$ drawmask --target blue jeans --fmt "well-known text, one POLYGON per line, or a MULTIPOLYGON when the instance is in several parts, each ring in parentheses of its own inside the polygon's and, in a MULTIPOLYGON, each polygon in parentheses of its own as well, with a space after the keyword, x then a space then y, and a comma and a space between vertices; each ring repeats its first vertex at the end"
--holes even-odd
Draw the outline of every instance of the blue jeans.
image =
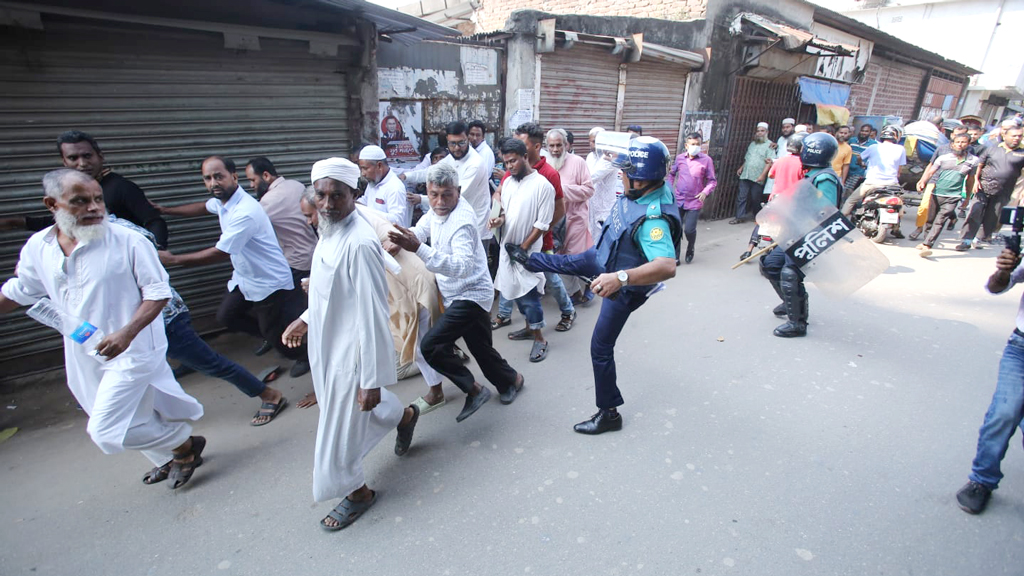
POLYGON ((243 367, 221 355, 208 346, 205 341, 192 329, 189 312, 183 312, 173 319, 165 328, 168 343, 167 356, 191 368, 208 376, 225 380, 250 397, 256 397, 263 392, 267 386, 243 367))
POLYGON ((537 288, 533 288, 527 293, 515 300, 521 314, 525 316, 528 327, 532 330, 537 330, 542 329, 545 325, 540 297, 537 288))
POLYGON ((1000 464, 1006 453, 1010 439, 1017 428, 1024 425, 1024 363, 1024 338, 1015 332, 1010 337, 1005 348, 1000 362, 996 389, 982 425, 980 429, 977 450, 969 479, 993 489, 997 488, 1003 476, 1000 469, 1000 464))
MULTIPOLYGON (((556 273, 546 272, 545 276, 547 280, 546 288, 556 300, 563 316, 570 316, 574 311, 574 306, 561 278, 556 273)), ((512 313, 513 301, 507 299, 499 294, 498 315, 504 318, 510 318, 512 313)))

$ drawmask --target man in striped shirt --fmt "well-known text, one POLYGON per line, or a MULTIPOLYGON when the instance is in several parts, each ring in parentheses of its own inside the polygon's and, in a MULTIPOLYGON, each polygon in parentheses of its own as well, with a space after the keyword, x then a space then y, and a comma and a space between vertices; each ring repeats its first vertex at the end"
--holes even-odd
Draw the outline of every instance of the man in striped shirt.
POLYGON ((493 302, 494 290, 478 228, 475 212, 468 202, 460 199, 459 173, 454 166, 441 162, 429 168, 426 175, 428 198, 431 208, 411 230, 398 226, 389 235, 391 242, 421 258, 429 271, 434 272, 446 310, 421 341, 421 351, 430 366, 446 377, 467 394, 464 407, 456 419, 459 423, 470 416, 491 398, 491 392, 479 383, 454 352, 453 344, 460 337, 464 339, 485 376, 499 392, 502 404, 512 404, 523 385, 524 377, 511 367, 493 347, 489 311, 493 302))

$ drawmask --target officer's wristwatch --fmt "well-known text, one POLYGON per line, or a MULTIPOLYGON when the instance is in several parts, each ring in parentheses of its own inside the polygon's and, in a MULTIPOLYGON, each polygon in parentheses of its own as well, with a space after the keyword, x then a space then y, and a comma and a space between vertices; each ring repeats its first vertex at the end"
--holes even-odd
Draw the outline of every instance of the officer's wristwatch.
POLYGON ((629 277, 626 271, 620 269, 617 273, 617 277, 620 282, 622 286, 627 286, 628 284, 629 277))

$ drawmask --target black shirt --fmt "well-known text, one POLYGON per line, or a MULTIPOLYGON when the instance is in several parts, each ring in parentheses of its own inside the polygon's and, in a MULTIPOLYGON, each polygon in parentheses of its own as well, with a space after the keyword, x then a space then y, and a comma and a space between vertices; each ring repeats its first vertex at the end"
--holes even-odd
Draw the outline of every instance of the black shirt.
POLYGON ((986 148, 979 157, 983 165, 980 176, 982 190, 987 194, 993 196, 1004 196, 1008 199, 1021 172, 1024 167, 1024 148, 1018 148, 1011 150, 1001 143, 986 148))
MULTIPOLYGON (((148 230, 154 234, 159 249, 167 249, 168 229, 158 210, 150 204, 141 188, 131 181, 107 169, 99 180, 103 193, 104 202, 108 213, 116 215, 148 230)), ((38 231, 53 224, 52 215, 26 217, 26 226, 29 230, 38 231)))

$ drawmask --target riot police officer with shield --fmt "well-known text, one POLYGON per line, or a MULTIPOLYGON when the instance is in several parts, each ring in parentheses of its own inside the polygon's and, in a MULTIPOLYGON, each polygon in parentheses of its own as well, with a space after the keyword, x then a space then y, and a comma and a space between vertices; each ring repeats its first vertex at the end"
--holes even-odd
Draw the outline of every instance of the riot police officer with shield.
MULTIPOLYGON (((778 246, 760 259, 760 270, 762 275, 767 278, 783 302, 774 308, 773 313, 778 317, 787 317, 787 322, 774 330, 773 335, 784 338, 801 337, 806 335, 809 312, 807 291, 804 285, 804 275, 782 246, 778 246)), ((831 161, 838 149, 838 141, 828 133, 813 133, 804 139, 800 157, 805 173, 804 178, 810 181, 814 187, 834 205, 839 207, 843 188, 839 177, 831 167, 831 161)))
POLYGON ((592 336, 591 351, 598 411, 589 419, 574 426, 575 432, 592 435, 622 429, 622 418, 616 408, 624 403, 617 384, 614 346, 629 316, 663 286, 661 282, 675 276, 675 246, 681 237, 682 226, 672 190, 664 181, 671 155, 665 145, 656 138, 642 136, 630 138, 628 134, 605 132, 598 136, 597 149, 627 173, 631 187, 617 201, 605 222, 597 246, 579 255, 528 254, 513 244, 505 244, 510 256, 528 270, 572 274, 590 279, 590 289, 604 300, 592 336))

